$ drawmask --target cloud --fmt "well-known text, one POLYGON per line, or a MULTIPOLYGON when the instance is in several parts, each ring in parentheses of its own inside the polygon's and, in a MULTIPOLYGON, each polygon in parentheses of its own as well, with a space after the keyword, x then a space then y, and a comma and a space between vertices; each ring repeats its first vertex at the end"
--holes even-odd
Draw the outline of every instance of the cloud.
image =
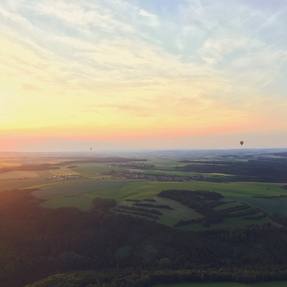
POLYGON ((133 28, 128 24, 115 18, 113 14, 113 10, 109 9, 99 1, 98 2, 82 1, 69 1, 65 0, 57 1, 46 0, 38 3, 33 10, 41 15, 46 16, 52 17, 57 19, 68 25, 72 25, 74 29, 101 29, 107 31, 119 31, 132 32, 133 28))
MULTIPOLYGON (((286 19, 284 9, 272 11, 256 9, 245 1, 204 1, 194 0, 184 1, 169 13, 163 13, 160 9, 144 7, 140 2, 113 0, 99 1, 77 0, 24 0, 20 1, 6 0, 0 3, 0 43, 1 47, 0 64, 0 71, 3 75, 1 87, 5 93, 1 93, 1 102, 12 117, 5 117, 5 127, 15 127, 20 123, 24 126, 61 126, 78 124, 80 126, 126 126, 137 128, 160 126, 182 126, 186 128, 209 126, 213 124, 220 125, 230 121, 236 123, 249 117, 255 120, 264 118, 263 108, 272 93, 274 101, 277 103, 278 86, 284 87, 284 81, 279 76, 286 67, 286 33, 286 19)), ((283 112, 274 116, 282 121, 283 112)), ((287 91, 282 87, 281 95, 287 91)), ((281 97, 281 103, 286 103, 285 99, 281 97)))
POLYGON ((139 9, 139 10, 138 14, 144 18, 145 18, 146 22, 147 23, 152 26, 157 27, 155 26, 159 26, 160 23, 157 16, 156 15, 149 12, 143 9, 139 9))

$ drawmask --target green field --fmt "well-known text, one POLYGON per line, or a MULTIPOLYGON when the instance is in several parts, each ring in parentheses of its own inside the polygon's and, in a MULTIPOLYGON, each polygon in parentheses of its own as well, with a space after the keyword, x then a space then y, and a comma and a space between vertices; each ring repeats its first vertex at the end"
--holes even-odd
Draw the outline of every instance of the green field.
MULTIPOLYGON (((227 198, 237 200, 249 202, 249 198, 252 198, 252 202, 261 201, 261 198, 256 198, 253 196, 278 196, 286 194, 286 189, 284 189, 277 184, 263 183, 243 183, 245 182, 220 183, 196 181, 188 182, 166 182, 144 181, 114 180, 103 180, 81 179, 76 181, 56 182, 43 187, 38 191, 33 194, 45 200, 47 206, 54 207, 54 202, 75 196, 78 197, 79 195, 84 197, 83 201, 85 206, 88 206, 88 202, 97 197, 110 198, 120 201, 127 199, 138 199, 151 198, 155 196, 163 190, 170 189, 177 189, 204 190, 214 191, 220 193, 227 198)), ((82 207, 79 203, 76 207, 82 207)))
MULTIPOLYGON (((182 182, 139 180, 126 179, 109 175, 109 172, 117 170, 124 170, 124 167, 111 164, 95 163, 83 163, 71 168, 71 172, 77 174, 82 177, 75 180, 50 181, 40 185, 38 190, 32 193, 43 201, 43 206, 51 208, 68 207, 75 207, 82 210, 88 210, 92 207, 93 201, 97 198, 115 199, 120 209, 114 212, 123 213, 131 214, 129 208, 136 206, 130 201, 142 201, 148 199, 154 200, 156 204, 170 206, 169 210, 160 209, 161 214, 157 221, 168 226, 173 226, 180 221, 184 221, 193 220, 201 218, 201 214, 190 208, 189 208, 178 202, 157 196, 161 191, 172 189, 180 189, 204 191, 212 191, 222 194, 227 201, 231 201, 227 207, 240 205, 242 203, 248 203, 251 207, 260 208, 270 214, 278 211, 278 204, 281 204, 283 198, 272 198, 273 204, 265 208, 263 202, 271 199, 264 199, 259 197, 286 195, 286 190, 277 184, 252 182, 225 182, 195 181, 182 182)), ((217 228, 231 228, 247 226, 254 224, 273 223, 267 216, 266 218, 255 220, 240 218, 228 218, 221 223, 210 227, 210 229, 217 228)), ((192 226, 185 226, 180 228, 186 230, 202 230, 202 224, 192 224, 192 226)), ((166 168, 168 174, 173 174, 172 167, 175 163, 171 161, 166 168)), ((157 174, 159 170, 154 170, 153 173, 157 174)), ((282 207, 282 213, 287 212, 282 207)), ((160 168, 158 161, 157 168, 160 168)))
MULTIPOLYGON (((138 208, 136 204, 143 204, 146 199, 153 200, 156 205, 167 205, 170 209, 159 209, 160 214, 156 220, 160 223, 170 226, 174 226, 181 221, 199 220, 203 216, 193 209, 173 200, 158 196, 161 191, 173 189, 179 190, 208 191, 219 193, 224 196, 225 204, 214 208, 219 211, 228 208, 237 208, 243 204, 247 204, 252 208, 258 208, 270 216, 275 213, 286 215, 287 211, 285 207, 287 202, 287 198, 281 197, 286 195, 287 191, 278 184, 274 183, 246 182, 216 182, 200 180, 180 181, 170 181, 143 179, 131 179, 125 178, 125 172, 133 172, 158 176, 185 176, 194 174, 187 172, 179 172, 176 167, 183 164, 174 160, 153 159, 146 162, 120 164, 111 162, 107 163, 95 162, 80 162, 74 165, 66 163, 60 165, 58 169, 35 171, 24 171, 10 172, 1 174, 0 181, 2 190, 30 188, 35 188, 33 195, 42 200, 42 205, 49 208, 74 207, 84 211, 90 209, 93 205, 93 201, 97 198, 114 199, 120 208, 113 211, 130 215, 142 216, 138 213, 131 212, 131 208, 138 208), (144 164, 150 165, 147 169, 139 169, 144 164), (77 176, 76 180, 68 177, 72 175, 77 176), (131 201, 138 201, 137 203, 131 201)), ((239 217, 227 218, 219 224, 208 226, 209 229, 242 227, 254 224, 274 223, 267 215, 263 218, 257 219, 239 217)), ((204 229, 200 222, 179 227, 184 230, 200 230, 204 229)), ((225 177, 225 174, 209 174, 210 177, 225 177)))
POLYGON ((203 190, 215 191, 220 193, 229 199, 243 200, 260 196, 266 196, 270 195, 274 196, 278 196, 287 194, 286 189, 282 188, 280 185, 271 183, 249 183, 241 182, 221 183, 200 181, 180 182, 165 182, 133 180, 114 179, 106 180, 96 180, 92 178, 91 178, 74 181, 58 182, 42 187, 40 192, 36 194, 44 195, 42 197, 47 200, 52 196, 64 195, 89 194, 100 197, 113 198, 117 200, 130 199, 139 199, 156 196, 160 191, 168 189, 180 189, 203 190))
MULTIPOLYGON (((68 271, 88 266, 94 267, 97 260, 110 268, 135 265, 143 270, 150 266, 156 266, 156 270, 166 271, 173 267, 174 261, 179 271, 186 267, 199 265, 201 270, 206 266, 241 266, 246 274, 262 276, 257 278, 284 279, 283 275, 275 277, 281 270, 277 266, 285 265, 286 243, 287 185, 283 172, 287 169, 282 161, 264 162, 268 169, 262 168, 260 159, 254 167, 258 170, 250 177, 244 177, 234 160, 230 170, 216 173, 214 166, 219 166, 224 160, 216 162, 213 158, 205 163, 205 159, 192 162, 198 167, 202 163, 203 172, 195 172, 192 167, 183 171, 177 168, 191 162, 153 158, 145 160, 116 158, 96 159, 73 158, 46 164, 44 159, 33 165, 28 160, 26 165, 0 171, 0 191, 2 205, 1 220, 4 237, 0 242, 12 256, 16 246, 9 250, 10 242, 19 246, 18 239, 33 243, 27 245, 31 253, 27 252, 26 263, 32 258, 37 265, 42 259, 42 253, 47 252, 45 259, 52 266, 62 266, 68 271), (55 246, 55 256, 50 261, 50 248, 46 239, 59 242, 62 249, 58 251, 58 243, 55 246), (270 266, 271 277, 267 277, 265 272, 256 265, 265 267, 270 266), (87 226, 90 221, 95 228, 87 226)), ((158 287, 278 287, 287 286, 287 282, 277 282, 250 284, 243 284, 231 282, 165 284, 153 286, 158 287)), ((80 286, 79 279, 67 276, 48 286, 80 286)), ((159 272, 160 276, 166 276, 167 280, 182 281, 192 277, 186 276, 186 272, 173 274, 159 272)), ((152 272, 148 277, 142 273, 122 278, 131 281, 144 278, 150 282, 165 282, 165 280, 154 280, 152 272)), ((19 251, 15 252, 15 258, 7 260, 5 251, 0 259, 17 265, 19 261, 19 251)), ((243 276, 235 270, 230 277, 217 277, 221 280, 240 280, 243 276)), ((248 172, 253 172, 252 159, 248 172)), ((43 283, 34 286, 47 286, 44 279, 43 283)), ((117 286, 116 276, 112 285, 117 286)), ((2 268, 6 277, 7 269, 2 268)))

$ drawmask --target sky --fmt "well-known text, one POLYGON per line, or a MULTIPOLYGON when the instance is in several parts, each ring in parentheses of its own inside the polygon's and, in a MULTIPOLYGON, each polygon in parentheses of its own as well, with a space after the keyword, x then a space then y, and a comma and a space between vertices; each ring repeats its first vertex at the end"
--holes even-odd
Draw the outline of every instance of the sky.
POLYGON ((239 140, 245 140, 247 147, 287 147, 287 0, 72 0, 1 0, 0 5, 0 151, 85 151, 92 147, 96 150, 227 148, 239 148, 239 140))

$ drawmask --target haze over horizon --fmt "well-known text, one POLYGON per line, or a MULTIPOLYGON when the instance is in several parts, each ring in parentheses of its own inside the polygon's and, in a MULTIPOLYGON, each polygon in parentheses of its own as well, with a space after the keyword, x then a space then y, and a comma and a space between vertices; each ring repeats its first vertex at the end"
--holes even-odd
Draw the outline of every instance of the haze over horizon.
POLYGON ((0 4, 0 151, 79 151, 88 150, 90 146, 99 150, 128 149, 183 149, 206 148, 239 148, 239 140, 245 140, 247 148, 262 147, 287 147, 287 87, 285 78, 287 71, 287 0, 264 1, 256 0, 184 0, 180 1, 166 0, 129 0, 93 0, 3 0, 0 4))

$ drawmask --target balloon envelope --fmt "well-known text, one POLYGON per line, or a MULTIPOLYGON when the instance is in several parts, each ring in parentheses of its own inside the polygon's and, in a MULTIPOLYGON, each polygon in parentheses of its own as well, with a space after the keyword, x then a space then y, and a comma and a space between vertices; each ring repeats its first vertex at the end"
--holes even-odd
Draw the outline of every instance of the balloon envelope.
POLYGON ((240 141, 240 145, 243 146, 244 145, 244 141, 240 141))

